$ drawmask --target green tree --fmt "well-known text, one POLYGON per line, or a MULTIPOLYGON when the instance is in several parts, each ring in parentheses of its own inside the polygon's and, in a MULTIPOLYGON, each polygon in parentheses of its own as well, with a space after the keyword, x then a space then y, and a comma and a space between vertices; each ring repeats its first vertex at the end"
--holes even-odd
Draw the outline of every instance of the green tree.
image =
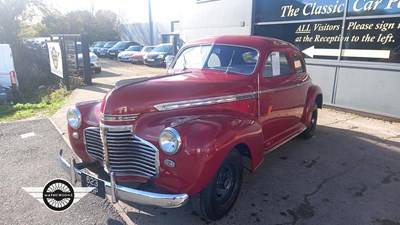
POLYGON ((88 38, 90 43, 97 40, 120 40, 119 28, 119 24, 117 15, 113 12, 106 10, 101 10, 97 11, 94 15, 89 11, 83 10, 79 10, 70 12, 64 15, 49 15, 43 18, 42 22, 44 25, 44 29, 39 33, 43 36, 47 36, 51 34, 85 34, 88 38))
POLYGON ((20 43, 21 41, 19 34, 20 34, 21 27, 32 22, 36 16, 44 15, 48 15, 50 11, 42 1, 43 0, 0 0, 0 43, 9 43, 11 44, 16 43, 20 43))

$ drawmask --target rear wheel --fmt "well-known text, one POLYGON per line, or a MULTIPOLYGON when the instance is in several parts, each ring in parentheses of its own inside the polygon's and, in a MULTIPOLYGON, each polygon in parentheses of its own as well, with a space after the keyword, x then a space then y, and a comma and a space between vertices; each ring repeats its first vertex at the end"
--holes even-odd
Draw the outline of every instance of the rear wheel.
POLYGON ((239 194, 241 187, 243 175, 242 157, 236 149, 233 149, 225 159, 214 176, 205 188, 199 193, 192 197, 192 205, 197 214, 203 218, 210 220, 216 220, 220 219, 230 211, 234 204, 239 194))
POLYGON ((317 126, 318 112, 318 107, 316 103, 314 103, 313 109, 311 117, 310 123, 306 130, 300 134, 300 137, 304 139, 310 139, 313 135, 314 137, 316 126, 317 126))

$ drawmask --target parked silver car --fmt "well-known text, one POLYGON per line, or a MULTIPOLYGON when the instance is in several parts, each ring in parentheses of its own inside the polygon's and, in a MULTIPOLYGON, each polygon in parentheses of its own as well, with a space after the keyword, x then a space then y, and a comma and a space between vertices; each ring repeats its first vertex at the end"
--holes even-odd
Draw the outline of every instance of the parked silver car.
POLYGON ((119 53, 117 57, 119 61, 128 62, 129 62, 130 56, 141 51, 142 47, 143 46, 134 45, 136 46, 131 46, 127 49, 126 50, 119 53))

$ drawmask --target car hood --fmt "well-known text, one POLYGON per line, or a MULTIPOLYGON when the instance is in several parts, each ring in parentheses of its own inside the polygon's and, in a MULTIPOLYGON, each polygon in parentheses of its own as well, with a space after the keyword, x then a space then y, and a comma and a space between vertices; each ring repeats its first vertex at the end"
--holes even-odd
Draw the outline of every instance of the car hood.
POLYGON ((163 77, 155 78, 140 78, 118 82, 115 88, 104 97, 101 108, 101 112, 108 115, 114 115, 133 114, 157 111, 154 105, 181 101, 192 100, 248 93, 253 90, 249 76, 237 75, 227 75, 222 72, 212 72, 196 71, 194 72, 186 72, 182 74, 174 75, 167 75, 163 77))
POLYGON ((115 51, 124 50, 126 49, 124 47, 116 48, 112 47, 108 49, 111 51, 115 51))
POLYGON ((156 57, 161 54, 167 55, 166 54, 169 52, 149 52, 148 54, 147 52, 147 57, 152 58, 152 57, 156 57))
POLYGON ((137 53, 137 51, 122 51, 124 52, 120 52, 119 55, 122 56, 129 56, 134 53, 137 53))

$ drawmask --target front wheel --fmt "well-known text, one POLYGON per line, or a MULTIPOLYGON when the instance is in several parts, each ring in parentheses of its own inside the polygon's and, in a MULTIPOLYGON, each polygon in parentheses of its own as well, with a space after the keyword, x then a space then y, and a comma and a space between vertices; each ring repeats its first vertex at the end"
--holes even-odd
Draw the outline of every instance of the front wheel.
POLYGON ((243 165, 242 157, 237 149, 233 149, 227 156, 216 173, 206 187, 199 193, 192 197, 192 206, 198 215, 205 219, 212 220, 219 220, 231 210, 239 194, 241 187, 243 176, 243 165))
POLYGON ((316 127, 317 126, 318 112, 318 107, 316 103, 314 103, 313 110, 311 117, 310 123, 306 130, 300 134, 300 137, 304 139, 309 139, 314 136, 316 127))

